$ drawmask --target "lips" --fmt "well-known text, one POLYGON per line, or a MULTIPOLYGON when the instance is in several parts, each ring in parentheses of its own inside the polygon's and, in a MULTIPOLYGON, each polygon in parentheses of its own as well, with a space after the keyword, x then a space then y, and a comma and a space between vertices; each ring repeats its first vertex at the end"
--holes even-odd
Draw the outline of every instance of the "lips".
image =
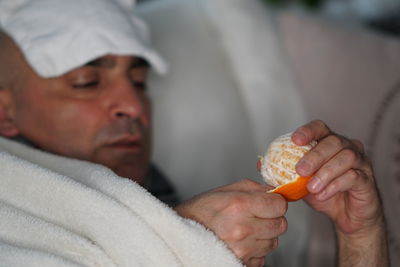
POLYGON ((119 149, 130 150, 140 150, 142 147, 142 142, 141 138, 135 137, 130 137, 126 138, 123 138, 115 141, 108 145, 110 147, 119 149))

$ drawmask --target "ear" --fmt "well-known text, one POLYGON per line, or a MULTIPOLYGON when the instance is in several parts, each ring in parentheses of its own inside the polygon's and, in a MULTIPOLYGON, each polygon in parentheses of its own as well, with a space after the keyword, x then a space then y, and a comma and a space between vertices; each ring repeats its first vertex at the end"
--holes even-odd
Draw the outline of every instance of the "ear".
POLYGON ((10 137, 14 137, 18 135, 19 131, 14 122, 12 114, 13 103, 11 94, 10 90, 3 88, 0 87, 0 136, 10 137))

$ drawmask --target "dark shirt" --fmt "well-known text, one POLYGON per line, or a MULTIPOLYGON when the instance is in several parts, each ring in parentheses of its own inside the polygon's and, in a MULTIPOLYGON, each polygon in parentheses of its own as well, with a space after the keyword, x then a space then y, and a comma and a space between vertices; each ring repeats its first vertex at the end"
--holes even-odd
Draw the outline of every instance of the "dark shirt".
POLYGON ((174 188, 165 175, 155 166, 152 164, 145 179, 146 183, 144 187, 154 196, 169 206, 174 207, 178 205, 180 200, 174 188))

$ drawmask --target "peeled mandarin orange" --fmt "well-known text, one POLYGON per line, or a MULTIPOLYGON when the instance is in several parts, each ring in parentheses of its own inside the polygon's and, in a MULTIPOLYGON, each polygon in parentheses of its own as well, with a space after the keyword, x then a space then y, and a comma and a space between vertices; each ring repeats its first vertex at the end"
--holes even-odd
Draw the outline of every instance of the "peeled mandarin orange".
POLYGON ((307 189, 307 183, 311 177, 303 177, 298 175, 295 170, 295 166, 302 157, 318 143, 315 141, 311 142, 309 145, 299 146, 293 143, 291 139, 292 132, 276 138, 269 146, 267 151, 263 157, 260 157, 260 161, 261 165, 260 170, 262 176, 265 182, 270 185, 276 187, 272 190, 268 191, 269 192, 281 194, 284 197, 289 201, 295 201, 304 197, 309 193, 307 189))

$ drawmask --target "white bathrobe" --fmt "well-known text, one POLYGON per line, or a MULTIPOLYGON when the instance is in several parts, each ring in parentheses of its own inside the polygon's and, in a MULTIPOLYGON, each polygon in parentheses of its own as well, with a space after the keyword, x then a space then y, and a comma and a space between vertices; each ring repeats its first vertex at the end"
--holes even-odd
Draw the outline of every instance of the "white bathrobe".
POLYGON ((229 249, 212 233, 196 222, 179 217, 174 211, 159 201, 134 182, 117 176, 110 170, 100 165, 53 155, 0 137, 0 266, 178 266, 242 266, 229 249))

